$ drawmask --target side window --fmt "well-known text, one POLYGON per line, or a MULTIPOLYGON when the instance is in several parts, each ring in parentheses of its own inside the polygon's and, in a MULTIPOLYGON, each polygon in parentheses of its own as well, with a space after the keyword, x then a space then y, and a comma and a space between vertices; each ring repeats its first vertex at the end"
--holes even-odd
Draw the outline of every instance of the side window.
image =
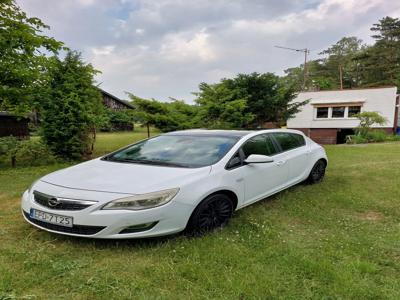
POLYGON ((252 154, 257 154, 270 156, 276 153, 277 153, 277 151, 272 141, 268 135, 258 135, 248 140, 242 147, 242 148, 245 158, 252 154))
POLYGON ((230 160, 225 168, 230 169, 236 168, 242 165, 242 160, 238 151, 230 160))
POLYGON ((329 108, 327 107, 317 107, 316 118, 328 118, 329 110, 329 108))
POLYGON ((289 134, 296 139, 298 143, 298 147, 304 146, 306 144, 305 140, 303 136, 299 134, 289 134))
POLYGON ((303 137, 301 135, 289 133, 280 132, 278 133, 273 133, 274 137, 281 147, 282 151, 285 151, 293 149, 305 145, 305 141, 303 137))

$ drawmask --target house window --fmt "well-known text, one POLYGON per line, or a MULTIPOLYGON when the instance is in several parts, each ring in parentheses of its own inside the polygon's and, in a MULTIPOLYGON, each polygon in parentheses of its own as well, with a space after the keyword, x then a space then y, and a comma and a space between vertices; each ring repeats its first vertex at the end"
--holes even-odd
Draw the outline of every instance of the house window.
POLYGON ((361 108, 361 106, 349 106, 348 109, 348 116, 349 118, 351 117, 355 117, 359 112, 360 114, 361 108))
POLYGON ((316 118, 328 118, 328 116, 329 108, 327 107, 317 107, 316 118))
POLYGON ((332 118, 344 118, 345 111, 345 107, 344 106, 342 107, 332 107, 332 118))

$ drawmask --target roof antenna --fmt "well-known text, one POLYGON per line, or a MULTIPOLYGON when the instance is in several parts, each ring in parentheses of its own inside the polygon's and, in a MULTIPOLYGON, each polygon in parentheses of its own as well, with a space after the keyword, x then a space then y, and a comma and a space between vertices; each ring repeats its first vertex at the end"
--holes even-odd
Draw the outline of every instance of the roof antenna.
POLYGON ((303 81, 302 90, 304 91, 306 86, 307 76, 308 78, 307 61, 307 56, 310 52, 310 49, 307 48, 301 49, 292 48, 280 46, 274 46, 277 48, 294 51, 299 52, 303 52, 304 54, 304 64, 303 77, 303 81))

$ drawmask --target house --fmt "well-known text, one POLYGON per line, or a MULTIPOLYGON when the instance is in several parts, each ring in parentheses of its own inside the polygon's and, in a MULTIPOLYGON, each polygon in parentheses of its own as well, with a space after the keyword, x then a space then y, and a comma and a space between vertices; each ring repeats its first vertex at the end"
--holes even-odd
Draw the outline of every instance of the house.
POLYGON ((288 128, 300 130, 315 141, 322 144, 331 144, 344 143, 347 135, 354 134, 354 129, 359 125, 359 121, 355 116, 357 113, 365 111, 376 111, 388 120, 384 126, 374 125, 372 127, 381 129, 392 134, 396 133, 398 124, 399 97, 396 93, 397 87, 382 87, 380 88, 372 88, 341 90, 306 92, 300 92, 294 102, 300 102, 306 100, 310 101, 302 107, 300 112, 296 114, 293 118, 288 120, 287 125, 288 128))
POLYGON ((17 117, 12 115, 7 112, 0 112, 0 137, 11 136, 17 137, 20 138, 24 138, 29 137, 29 126, 28 128, 29 119, 20 117, 20 118, 17 117))
MULTIPOLYGON (((114 112, 112 115, 117 115, 121 113, 125 110, 133 110, 134 106, 128 102, 120 99, 117 97, 99 88, 102 95, 102 100, 105 107, 114 112)), ((133 121, 123 121, 111 117, 110 122, 110 126, 106 128, 102 128, 103 131, 130 131, 134 130, 134 126, 133 121)))
POLYGON ((108 108, 114 110, 133 109, 134 109, 133 105, 126 101, 124 101, 113 95, 99 88, 100 91, 102 95, 103 104, 108 108))

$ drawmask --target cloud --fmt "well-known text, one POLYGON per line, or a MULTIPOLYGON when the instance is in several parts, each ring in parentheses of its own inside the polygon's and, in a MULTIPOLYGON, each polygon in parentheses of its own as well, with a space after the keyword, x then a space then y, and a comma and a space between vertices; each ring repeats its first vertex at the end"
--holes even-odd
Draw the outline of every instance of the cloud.
POLYGON ((318 52, 334 43, 344 36, 355 35, 371 43, 369 28, 381 18, 387 15, 400 17, 400 2, 383 0, 239 0, 235 1, 223 0, 200 0, 196 1, 174 0, 80 0, 61 1, 41 0, 16 0, 29 15, 40 17, 43 21, 51 26, 51 35, 66 42, 68 46, 83 52, 83 57, 103 73, 97 77, 103 88, 121 97, 125 97, 124 91, 128 91, 143 97, 167 100, 169 96, 192 101, 193 97, 192 92, 197 91, 199 82, 215 82, 224 77, 231 77, 240 72, 275 72, 280 75, 284 69, 302 63, 303 58, 301 54, 274 48, 277 45, 312 49, 311 58, 316 58, 318 52))
POLYGON ((209 34, 201 30, 202 31, 192 34, 185 38, 185 34, 169 34, 165 36, 164 41, 161 45, 160 50, 160 55, 166 59, 176 63, 185 62, 191 62, 198 59, 205 62, 208 62, 216 59, 217 56, 214 49, 209 40, 209 34))

